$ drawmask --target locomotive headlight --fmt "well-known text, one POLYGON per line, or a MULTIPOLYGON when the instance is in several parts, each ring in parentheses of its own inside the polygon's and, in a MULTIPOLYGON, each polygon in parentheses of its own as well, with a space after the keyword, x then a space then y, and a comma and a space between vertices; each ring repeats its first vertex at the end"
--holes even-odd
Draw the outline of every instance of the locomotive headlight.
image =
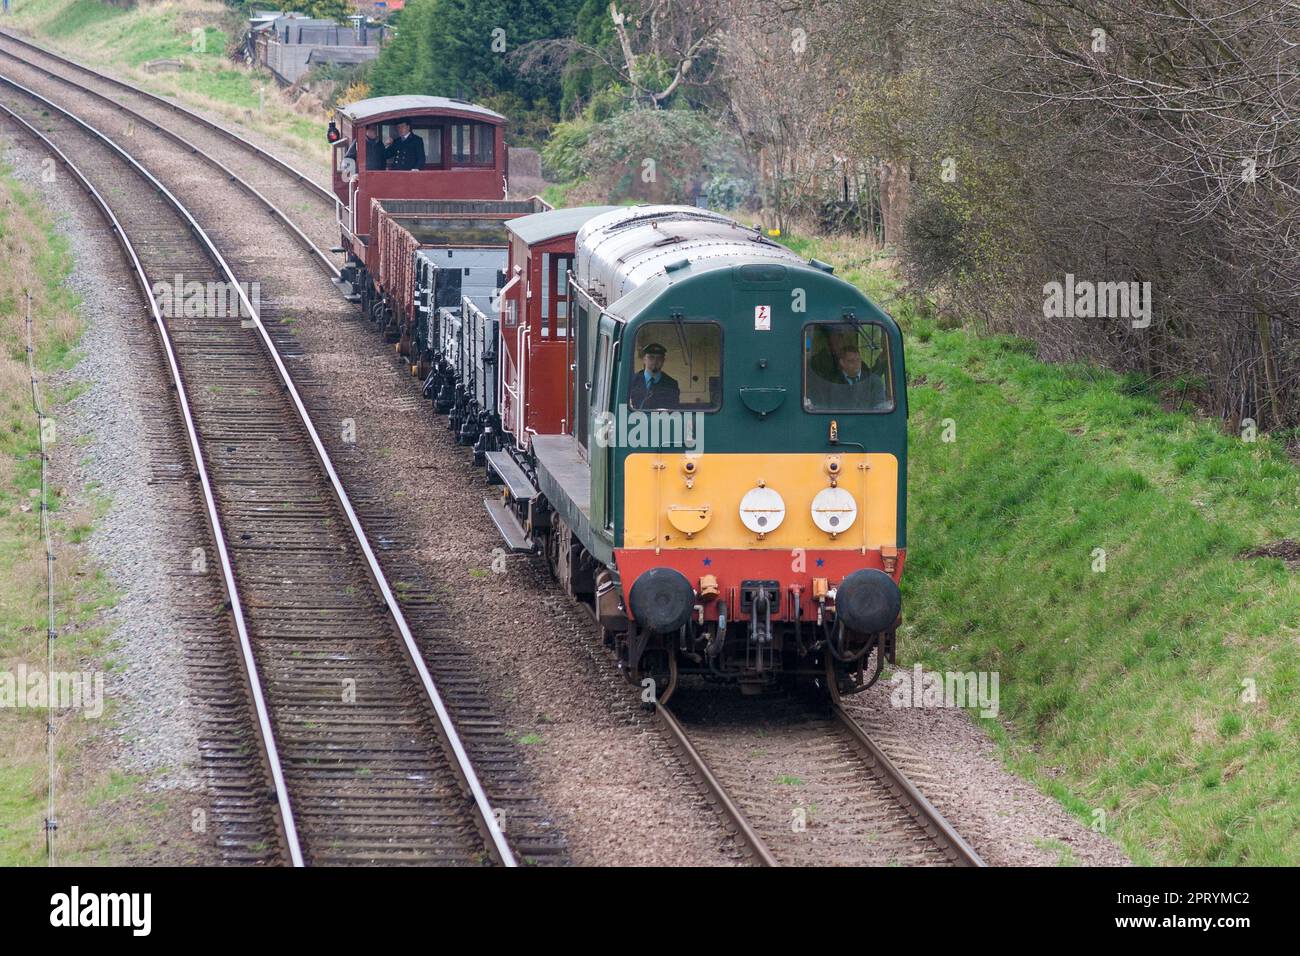
POLYGON ((750 490, 743 496, 739 508, 740 518, 745 527, 752 532, 759 534, 765 534, 775 531, 783 521, 786 513, 785 504, 779 493, 772 488, 761 485, 750 490))
POLYGON ((842 533, 852 526, 857 516, 857 504, 852 494, 842 487, 828 487, 823 489, 814 497, 811 507, 811 515, 815 525, 821 530, 830 534, 842 533))

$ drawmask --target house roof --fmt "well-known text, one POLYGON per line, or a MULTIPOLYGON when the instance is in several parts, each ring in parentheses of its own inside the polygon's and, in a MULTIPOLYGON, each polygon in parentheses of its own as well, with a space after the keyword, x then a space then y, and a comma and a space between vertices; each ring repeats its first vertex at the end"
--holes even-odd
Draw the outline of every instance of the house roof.
POLYGON ((377 57, 379 48, 375 46, 365 46, 349 47, 339 46, 337 47, 317 47, 308 54, 307 63, 312 64, 318 63, 347 64, 357 64, 377 57))

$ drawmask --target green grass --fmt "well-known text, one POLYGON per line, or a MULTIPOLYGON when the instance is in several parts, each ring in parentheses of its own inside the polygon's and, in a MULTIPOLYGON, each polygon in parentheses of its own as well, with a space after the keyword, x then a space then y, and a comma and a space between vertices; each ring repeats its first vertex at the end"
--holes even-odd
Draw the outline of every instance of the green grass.
POLYGON ((134 8, 112 6, 99 0, 15 0, 13 7, 17 20, 45 38, 60 41, 92 40, 95 46, 114 50, 120 61, 134 67, 153 60, 186 57, 221 60, 228 40, 227 34, 216 26, 206 25, 196 27, 203 31, 201 38, 196 38, 192 31, 196 28, 187 21, 181 8, 169 5, 134 8))
MULTIPOLYGON (((1141 864, 1300 864, 1300 622, 1300 581, 1279 559, 1242 559, 1243 550, 1286 537, 1300 538, 1300 476, 1279 442, 1263 435, 1253 444, 1181 409, 1173 389, 1085 366, 1039 363, 1029 342, 942 329, 896 289, 888 270, 860 265, 850 274, 880 300, 904 306, 910 395, 909 551, 905 570, 901 661, 940 669, 998 671, 1001 679, 1001 719, 988 722, 1009 763, 1089 824, 1103 809, 1109 833, 1141 864), (942 441, 947 420, 956 427, 956 441, 942 441), (1242 699, 1247 680, 1255 683, 1257 700, 1242 699)), ((824 241, 796 240, 799 251, 835 262, 824 241)))
MULTIPOLYGON (((780 240, 805 255, 824 259, 894 315, 907 332, 912 406, 909 549, 904 579, 905 627, 900 637, 901 663, 956 670, 998 670, 1002 716, 986 723, 1009 764, 1089 825, 1102 810, 1108 831, 1138 863, 1300 864, 1300 697, 1297 693, 1300 595, 1296 574, 1276 560, 1242 560, 1240 551, 1284 537, 1300 538, 1297 472, 1275 439, 1248 444, 1182 408, 1177 391, 1084 366, 1052 366, 1035 361, 1032 344, 1005 338, 978 339, 935 318, 927 304, 901 292, 881 250, 859 241, 786 235, 780 240), (1258 690, 1254 703, 1242 699, 1244 680, 1258 690), (948 419, 956 426, 956 442, 941 440, 948 419), (1094 571, 1096 548, 1105 550, 1105 571, 1094 571)), ((19 0, 19 13, 45 12, 37 31, 75 43, 90 41, 100 53, 130 63, 189 52, 188 28, 153 16, 156 8, 126 13, 89 0, 19 0)), ((257 76, 227 68, 211 33, 199 71, 161 79, 196 97, 246 110, 257 109, 257 76)), ((272 132, 318 145, 320 123, 291 113, 272 132)), ((563 206, 570 184, 550 187, 543 196, 563 206)), ((1075 862, 1068 848, 1051 843, 1063 866, 1075 862)), ((23 406, 0 397, 0 409, 19 417, 23 406)), ((0 788, 0 820, 5 819, 8 795, 0 788)), ((520 743, 540 745, 541 736, 526 733, 520 743)), ((17 488, 31 488, 30 471, 17 488)))
POLYGON ((248 110, 257 110, 259 106, 259 83, 270 82, 251 73, 230 69, 218 69, 209 71, 177 74, 174 78, 177 85, 182 89, 248 110))
POLYGON ((77 0, 70 4, 51 3, 46 0, 31 0, 25 4, 11 3, 15 15, 25 13, 38 19, 44 33, 56 39, 75 36, 92 29, 106 29, 115 20, 119 20, 128 13, 126 8, 114 7, 96 0, 77 0))
POLYGON ((568 205, 568 194, 576 184, 550 184, 542 189, 541 198, 555 208, 562 208, 568 205))

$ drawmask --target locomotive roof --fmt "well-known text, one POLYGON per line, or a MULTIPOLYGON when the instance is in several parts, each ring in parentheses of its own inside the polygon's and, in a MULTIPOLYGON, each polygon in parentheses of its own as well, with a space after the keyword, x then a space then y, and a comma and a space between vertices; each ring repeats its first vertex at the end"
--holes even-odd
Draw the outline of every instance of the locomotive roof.
POLYGON ((604 309, 605 313, 620 321, 629 321, 654 302, 661 294, 674 285, 703 274, 738 266, 779 264, 788 267, 812 271, 819 276, 824 273, 804 260, 775 259, 771 256, 755 254, 746 255, 729 252, 717 257, 696 259, 692 258, 689 264, 676 268, 671 272, 659 271, 632 288, 604 309))
POLYGON ((609 313, 627 317, 673 282, 714 269, 751 264, 779 264, 797 268, 809 266, 801 256, 727 217, 706 210, 684 206, 627 206, 594 218, 580 228, 576 242, 575 274, 583 287, 604 297, 609 313))
POLYGON ((371 98, 354 102, 339 109, 339 114, 354 122, 363 122, 387 115, 418 114, 432 112, 452 112, 473 114, 488 122, 505 123, 505 117, 494 111, 467 101, 438 96, 416 95, 396 95, 371 98))
POLYGON ((588 221, 596 216, 620 208, 615 206, 584 206, 550 210, 514 219, 507 224, 509 231, 520 238, 525 244, 532 246, 562 236, 575 233, 588 221))

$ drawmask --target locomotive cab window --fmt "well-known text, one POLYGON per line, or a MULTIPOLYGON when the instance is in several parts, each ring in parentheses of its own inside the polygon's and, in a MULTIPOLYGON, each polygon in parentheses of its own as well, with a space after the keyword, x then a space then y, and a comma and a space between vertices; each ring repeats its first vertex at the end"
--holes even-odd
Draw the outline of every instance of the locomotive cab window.
POLYGON ((888 335, 883 325, 872 322, 822 322, 805 325, 803 339, 804 391, 803 406, 809 412, 887 412, 895 408, 888 335))
POLYGON ((629 410, 669 409, 697 411, 717 411, 721 402, 721 370, 722 338, 720 326, 715 322, 648 322, 638 329, 627 396, 629 410))

